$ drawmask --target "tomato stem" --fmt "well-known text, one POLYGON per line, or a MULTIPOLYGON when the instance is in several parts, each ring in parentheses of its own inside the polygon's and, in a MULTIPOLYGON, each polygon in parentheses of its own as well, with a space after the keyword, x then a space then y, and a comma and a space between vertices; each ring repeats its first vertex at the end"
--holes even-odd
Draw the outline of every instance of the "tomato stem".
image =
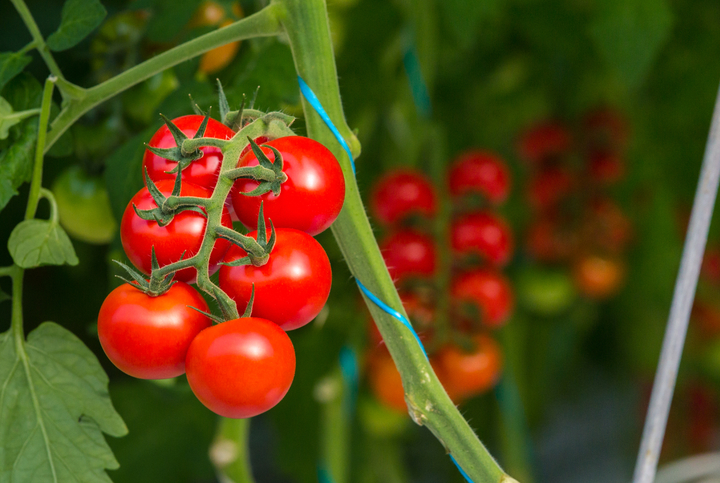
MULTIPOLYGON (((513 480, 503 472, 469 426, 445 392, 420 347, 400 323, 366 298, 371 313, 401 374, 411 415, 416 423, 427 426, 443 444, 475 483, 513 480)), ((340 161, 346 179, 346 197, 344 207, 332 227, 333 233, 353 274, 376 296, 406 316, 395 287, 384 263, 360 197, 358 187, 347 155, 319 115, 304 98, 303 103, 308 135, 328 147, 340 161)), ((314 91, 325 110, 351 148, 354 156, 359 155, 359 143, 346 124, 341 104, 337 76, 324 0, 276 0, 285 12, 282 22, 289 40, 298 74, 314 91)))
MULTIPOLYGON (((23 0, 11 0, 26 26, 33 39, 32 46, 35 47, 50 71, 52 75, 59 79, 64 79, 63 73, 54 59, 41 33, 39 28, 27 6, 23 0)), ((68 95, 61 89, 61 90, 64 99, 68 95)))
MULTIPOLYGON (((234 41, 250 38, 277 35, 281 31, 278 19, 279 6, 271 4, 258 12, 223 28, 208 33, 180 45, 147 60, 98 85, 88 89, 82 89, 76 86, 78 90, 53 121, 48 137, 45 149, 49 149, 69 127, 85 113, 104 101, 168 68, 195 57, 212 49, 234 41)), ((17 9, 19 4, 27 11, 22 0, 12 0, 17 9)), ((60 71, 50 70, 59 77, 60 71)))
POLYGON ((42 180, 44 152, 53 91, 56 77, 50 76, 45 83, 40 111, 40 115, 38 133, 33 171, 25 217, 26 220, 34 218, 39 200, 42 180))

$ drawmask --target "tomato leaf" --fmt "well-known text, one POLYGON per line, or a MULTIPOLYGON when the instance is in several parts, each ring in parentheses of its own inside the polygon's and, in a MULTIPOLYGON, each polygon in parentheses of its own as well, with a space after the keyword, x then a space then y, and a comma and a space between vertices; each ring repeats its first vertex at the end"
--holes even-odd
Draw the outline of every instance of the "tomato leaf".
POLYGON ((0 97, 0 140, 6 139, 9 135, 9 129, 16 124, 23 120, 23 118, 18 116, 17 115, 13 116, 13 109, 11 105, 4 98, 0 97))
POLYGON ((609 0, 598 3, 597 13, 590 27, 590 35, 596 47, 608 64, 616 70, 622 80, 630 87, 637 86, 645 77, 664 42, 670 33, 673 22, 673 15, 667 0, 609 0))
POLYGON ((99 0, 66 0, 63 6, 60 25, 57 31, 50 35, 47 39, 47 44, 50 49, 54 51, 61 51, 69 49, 79 43, 97 27, 98 27, 107 14, 105 9, 99 0))
POLYGON ((3 450, 0 454, 0 481, 9 481, 43 483, 111 482, 104 470, 117 468, 118 464, 102 435, 102 432, 118 437, 127 434, 127 427, 113 407, 108 394, 108 379, 95 356, 75 335, 53 322, 45 322, 28 335, 27 341, 17 340, 11 330, 0 335, 0 383, 2 387, 0 411, 0 439, 3 443, 3 450))
POLYGON ((22 268, 32 268, 43 265, 60 265, 64 264, 77 265, 78 260, 71 242, 62 227, 52 221, 35 219, 24 221, 18 224, 13 230, 8 241, 8 249, 15 263, 22 268))
POLYGON ((31 62, 32 58, 30 56, 20 53, 6 52, 1 54, 0 55, 0 90, 12 79, 16 76, 31 62))
MULTIPOLYGON (((23 129, 10 147, 0 152, 0 209, 4 208, 12 196, 18 194, 17 188, 25 182, 29 180, 32 172, 34 151, 37 135, 37 122, 33 122, 30 118, 18 126, 23 126, 23 129)), ((16 126, 11 129, 18 128, 16 126)))

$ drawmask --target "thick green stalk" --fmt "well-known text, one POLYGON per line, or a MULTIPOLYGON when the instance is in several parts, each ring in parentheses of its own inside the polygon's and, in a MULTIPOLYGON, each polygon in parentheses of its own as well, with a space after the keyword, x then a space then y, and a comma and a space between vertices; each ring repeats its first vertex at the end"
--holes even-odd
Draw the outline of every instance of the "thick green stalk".
POLYGON ((50 148, 69 127, 86 112, 104 101, 166 69, 197 56, 212 49, 234 41, 250 38, 275 35, 281 31, 277 16, 277 7, 271 5, 256 13, 228 26, 206 34, 178 46, 154 57, 96 86, 76 94, 53 122, 47 139, 46 150, 50 148))
POLYGON ((348 405, 346 400, 348 396, 343 383, 343 378, 340 368, 336 368, 332 373, 320 381, 315 389, 316 398, 321 405, 320 423, 321 427, 321 458, 334 483, 348 483, 348 451, 350 418, 348 414, 348 405))
MULTIPOLYGON (((406 328, 371 302, 366 301, 402 377, 410 414, 417 423, 428 427, 450 452, 475 483, 515 481, 504 473, 474 433, 447 395, 415 339, 406 328)), ((405 315, 398 294, 385 266, 369 223, 347 155, 313 108, 303 99, 308 134, 331 149, 341 163, 346 179, 346 197, 343 209, 333 226, 334 235, 354 276, 383 301, 405 315)), ((275 0, 284 10, 281 20, 289 39, 298 73, 313 90, 355 155, 359 154, 358 142, 347 126, 342 109, 325 5, 324 0, 275 0)))
POLYGON ((34 218, 39 200, 42 180, 44 153, 44 147, 46 142, 47 130, 50 112, 53 90, 56 78, 51 76, 46 80, 44 88, 40 111, 39 126, 32 177, 28 201, 25 216, 26 220, 34 218))
POLYGON ((234 483, 254 483, 251 468, 250 458, 247 450, 249 437, 250 419, 235 419, 221 418, 218 427, 218 431, 210 449, 210 458, 217 470, 222 476, 220 481, 230 481, 234 483))

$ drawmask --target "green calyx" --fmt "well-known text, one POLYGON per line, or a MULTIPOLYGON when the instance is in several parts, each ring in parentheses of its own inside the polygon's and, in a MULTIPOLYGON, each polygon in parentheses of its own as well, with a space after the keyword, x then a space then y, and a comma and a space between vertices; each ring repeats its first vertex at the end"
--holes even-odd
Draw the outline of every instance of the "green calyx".
MULTIPOLYGON (((159 148, 147 145, 147 149, 153 153, 166 159, 177 162, 177 166, 169 172, 176 173, 184 169, 196 160, 202 158, 203 154, 197 147, 190 150, 186 150, 183 145, 184 141, 190 138, 180 130, 173 122, 164 115, 160 114, 161 118, 164 120, 176 143, 176 146, 169 148, 159 148)), ((202 138, 206 130, 210 115, 206 115, 192 140, 202 138)))
MULTIPOLYGON (((170 273, 161 278, 156 279, 151 278, 149 282, 144 275, 131 267, 117 260, 112 260, 117 264, 123 268, 129 275, 132 280, 126 278, 119 275, 117 277, 141 291, 152 297, 161 295, 171 288, 175 281, 173 281, 173 273, 170 273)), ((152 266, 153 271, 158 270, 158 264, 154 249, 154 246, 151 252, 152 266)))
POLYGON ((233 267, 247 265, 261 266, 266 264, 276 241, 276 233, 272 222, 270 219, 270 237, 267 236, 267 229, 264 217, 263 205, 261 202, 258 219, 257 241, 251 237, 245 236, 224 227, 218 227, 217 231, 218 237, 224 238, 239 246, 247 252, 247 256, 241 258, 230 262, 224 262, 221 264, 233 267))
POLYGON ((283 160, 279 151, 275 148, 268 145, 263 146, 271 149, 274 155, 274 162, 271 162, 260 147, 249 137, 247 138, 253 152, 257 158, 259 163, 257 166, 236 168, 225 173, 225 176, 233 180, 240 179, 253 179, 259 182, 258 186, 249 192, 241 193, 247 196, 260 196, 268 192, 272 192, 275 196, 279 196, 281 191, 281 184, 287 180, 287 176, 283 171, 283 160))
POLYGON ((138 217, 145 220, 157 222, 159 226, 165 226, 171 222, 175 215, 183 211, 194 211, 205 217, 208 217, 201 207, 208 201, 206 199, 193 197, 180 197, 182 179, 179 173, 176 177, 175 183, 170 197, 166 197, 157 187, 150 178, 145 168, 145 176, 147 188, 157 206, 156 208, 144 210, 140 210, 133 203, 133 208, 138 217))

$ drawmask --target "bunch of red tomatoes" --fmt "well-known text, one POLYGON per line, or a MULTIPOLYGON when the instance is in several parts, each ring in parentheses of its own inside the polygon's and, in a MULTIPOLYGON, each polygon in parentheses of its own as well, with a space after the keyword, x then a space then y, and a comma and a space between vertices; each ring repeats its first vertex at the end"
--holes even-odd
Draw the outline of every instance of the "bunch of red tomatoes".
MULTIPOLYGON (((328 298, 332 280, 330 263, 322 246, 312 237, 330 227, 342 208, 345 192, 344 178, 338 162, 329 150, 312 139, 294 135, 271 139, 263 135, 254 140, 263 147, 245 148, 238 160, 224 166, 223 150, 214 146, 200 147, 195 160, 180 165, 147 149, 143 159, 146 186, 131 199, 121 221, 121 241, 127 257, 141 273, 109 294, 100 310, 98 322, 99 341, 110 360, 125 373, 143 379, 172 378, 186 373, 189 385, 200 401, 213 411, 225 417, 244 418, 260 414, 276 405, 288 391, 295 373, 295 352, 287 331, 304 326, 318 314, 328 298), (225 200, 212 197, 221 187, 219 180, 230 169, 259 166, 258 150, 276 166, 281 166, 284 179, 276 193, 270 191, 247 195, 262 184, 251 177, 236 178, 225 200), (146 281, 153 271, 195 256, 209 239, 213 244, 207 258, 175 271, 172 283, 169 276, 161 290, 149 290, 146 281), (211 315, 208 304, 192 284, 196 284, 223 308, 221 301, 230 299, 242 308, 251 303, 251 314, 225 321, 211 315), (185 203, 166 218, 146 216, 164 207, 157 203, 178 194, 185 203), (266 256, 252 258, 236 241, 264 248, 266 256), (233 230, 233 218, 240 221, 249 231, 246 236, 233 230), (223 210, 218 222, 213 222, 212 210, 223 210), (219 271, 216 283, 208 277, 219 271)), ((203 115, 190 115, 177 118, 157 131, 147 144, 152 148, 171 149, 178 147, 176 127, 188 138, 193 138, 203 122, 203 115)), ((237 134, 230 127, 210 118, 202 137, 230 140, 237 134)))
MULTIPOLYGON (((434 186, 420 171, 400 170, 387 173, 375 184, 370 203, 374 219, 384 227, 385 233, 379 244, 388 269, 396 284, 405 309, 428 352, 432 366, 449 395, 456 402, 481 394, 496 385, 502 370, 501 348, 490 333, 508 320, 513 308, 513 293, 510 283, 501 270, 511 260, 514 245, 512 232, 508 224, 495 208, 506 200, 510 189, 510 174, 503 160, 490 152, 472 151, 460 155, 449 168, 447 188, 452 202, 451 213, 438 214, 438 195, 434 186), (441 221, 447 215, 450 223, 441 221)), ((403 411, 407 410, 400 376, 375 326, 370 323, 370 337, 374 346, 368 357, 368 382, 375 395, 388 406, 403 411)))
POLYGON ((565 125, 556 121, 544 121, 530 128, 521 135, 518 145, 518 154, 529 170, 529 179, 526 189, 532 220, 525 236, 527 252, 539 262, 569 266, 577 290, 589 298, 601 300, 613 296, 622 285, 626 269, 623 257, 631 237, 631 224, 611 195, 611 189, 624 178, 626 168, 624 154, 628 138, 628 129, 625 120, 614 110, 600 109, 588 113, 574 132, 565 125))

